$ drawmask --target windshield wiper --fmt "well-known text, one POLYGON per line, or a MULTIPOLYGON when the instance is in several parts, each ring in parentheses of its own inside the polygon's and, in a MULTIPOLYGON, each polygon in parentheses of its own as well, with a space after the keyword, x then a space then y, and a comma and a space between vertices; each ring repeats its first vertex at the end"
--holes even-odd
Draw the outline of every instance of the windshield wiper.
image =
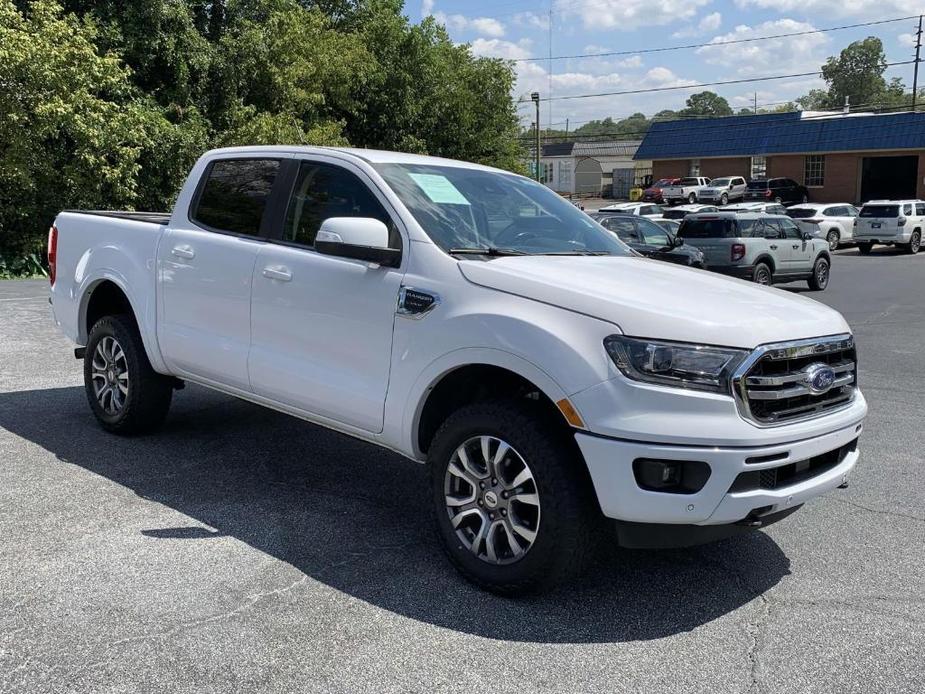
POLYGON ((515 249, 505 248, 500 248, 490 246, 486 247, 471 247, 451 248, 448 252, 451 254, 484 255, 496 257, 505 256, 512 256, 529 255, 529 254, 515 249))
POLYGON ((607 251, 559 251, 557 252, 550 252, 542 253, 542 255, 553 256, 602 256, 613 255, 607 251))

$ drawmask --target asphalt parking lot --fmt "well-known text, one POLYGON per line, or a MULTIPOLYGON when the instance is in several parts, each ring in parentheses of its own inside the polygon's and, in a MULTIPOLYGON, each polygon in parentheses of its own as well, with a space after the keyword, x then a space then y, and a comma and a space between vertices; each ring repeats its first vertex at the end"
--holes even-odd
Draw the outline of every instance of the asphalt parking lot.
POLYGON ((843 311, 859 340, 861 383, 872 408, 861 442, 863 455, 848 489, 831 494, 765 531, 700 548, 655 552, 606 550, 578 584, 541 598, 512 602, 471 588, 447 565, 431 533, 423 468, 363 443, 195 386, 178 393, 163 433, 136 440, 105 435, 95 424, 83 394, 80 364, 50 322, 45 282, 0 282, 0 692, 147 692, 310 691, 337 692, 922 692, 925 688, 925 382, 921 352, 925 343, 925 254, 909 257, 884 248, 867 257, 840 250, 827 292, 807 294, 843 311))

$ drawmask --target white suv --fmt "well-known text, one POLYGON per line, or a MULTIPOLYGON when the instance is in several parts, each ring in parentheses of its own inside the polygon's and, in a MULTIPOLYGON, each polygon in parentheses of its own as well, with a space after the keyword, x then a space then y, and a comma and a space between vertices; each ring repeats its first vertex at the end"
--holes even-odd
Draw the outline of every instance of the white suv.
POLYGON ((874 200, 864 204, 855 222, 854 237, 861 254, 869 254, 874 244, 894 245, 903 246, 907 252, 913 254, 918 253, 921 244, 923 229, 925 229, 925 200, 874 200))

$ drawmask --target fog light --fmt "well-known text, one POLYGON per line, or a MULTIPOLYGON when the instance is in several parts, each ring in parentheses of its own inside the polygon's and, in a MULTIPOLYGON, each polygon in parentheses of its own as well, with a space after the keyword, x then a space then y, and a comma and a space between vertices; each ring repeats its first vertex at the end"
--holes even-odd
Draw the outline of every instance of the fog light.
POLYGON ((640 458, 633 461, 633 471, 637 483, 642 489, 667 493, 690 494, 700 491, 708 480, 711 472, 708 464, 701 461, 689 461, 667 460, 640 458))

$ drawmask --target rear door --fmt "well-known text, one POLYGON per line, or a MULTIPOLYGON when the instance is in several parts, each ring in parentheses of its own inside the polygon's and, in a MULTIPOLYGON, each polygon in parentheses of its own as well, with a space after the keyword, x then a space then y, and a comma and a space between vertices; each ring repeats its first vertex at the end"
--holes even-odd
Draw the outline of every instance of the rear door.
POLYGON ((180 223, 166 230, 158 248, 158 306, 157 339, 165 360, 173 372, 245 390, 250 390, 247 368, 247 357, 250 344, 250 310, 252 275, 257 256, 264 243, 270 211, 280 195, 278 183, 285 158, 237 158, 217 158, 206 169, 188 212, 180 223))
POLYGON ((391 247, 405 248, 394 211, 361 169, 338 158, 319 156, 299 160, 283 220, 271 231, 272 240, 261 248, 254 267, 250 318, 252 330, 249 371, 255 394, 330 420, 374 433, 381 432, 390 372, 393 328, 403 270, 318 253, 314 247, 315 237, 324 219, 335 217, 361 217, 381 219, 391 230, 391 247))

